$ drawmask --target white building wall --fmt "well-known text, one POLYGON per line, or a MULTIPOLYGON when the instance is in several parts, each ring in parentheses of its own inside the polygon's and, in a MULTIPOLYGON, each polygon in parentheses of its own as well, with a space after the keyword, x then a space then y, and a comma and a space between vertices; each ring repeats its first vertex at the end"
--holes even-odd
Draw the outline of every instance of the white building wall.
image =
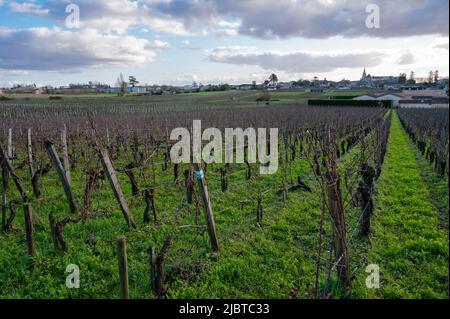
POLYGON ((379 97, 377 97, 377 100, 388 100, 392 101, 392 106, 394 107, 398 107, 399 105, 399 101, 403 99, 402 98, 398 96, 389 94, 385 95, 383 95, 379 97))

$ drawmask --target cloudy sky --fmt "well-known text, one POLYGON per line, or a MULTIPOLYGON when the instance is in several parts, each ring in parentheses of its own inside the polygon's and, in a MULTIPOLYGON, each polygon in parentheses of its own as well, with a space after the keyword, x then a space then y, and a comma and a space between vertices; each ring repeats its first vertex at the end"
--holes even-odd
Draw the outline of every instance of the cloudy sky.
POLYGON ((429 70, 439 70, 441 75, 449 76, 449 0, 201 0, 0 0, 0 87, 21 83, 35 83, 39 85, 62 85, 79 82, 98 81, 113 84, 121 71, 126 76, 133 75, 144 84, 189 84, 195 81, 203 83, 240 83, 265 80, 271 72, 277 73, 281 81, 297 80, 301 78, 310 79, 316 76, 333 80, 358 79, 364 67, 371 73, 377 75, 396 75, 414 70, 418 76, 426 76, 429 70), (380 13, 378 28, 374 19, 378 8, 380 13), (77 18, 79 8, 79 24, 77 18))

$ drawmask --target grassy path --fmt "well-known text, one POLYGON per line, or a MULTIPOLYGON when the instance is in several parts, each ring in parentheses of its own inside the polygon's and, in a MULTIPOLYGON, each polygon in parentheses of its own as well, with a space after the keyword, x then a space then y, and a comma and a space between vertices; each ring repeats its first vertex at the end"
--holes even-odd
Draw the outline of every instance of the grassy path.
MULTIPOLYGON (((373 218, 369 252, 367 258, 367 264, 379 264, 381 280, 379 289, 366 289, 365 284, 366 273, 361 268, 354 292, 357 297, 388 298, 448 298, 449 290, 449 255, 448 230, 442 229, 441 213, 439 208, 442 204, 436 205, 436 196, 432 182, 441 183, 446 183, 432 179, 433 174, 423 159, 417 157, 417 152, 400 124, 396 113, 393 118, 390 139, 382 175, 378 181, 376 187, 375 210, 373 218)), ((438 185, 448 198, 448 188, 444 189, 438 185)))

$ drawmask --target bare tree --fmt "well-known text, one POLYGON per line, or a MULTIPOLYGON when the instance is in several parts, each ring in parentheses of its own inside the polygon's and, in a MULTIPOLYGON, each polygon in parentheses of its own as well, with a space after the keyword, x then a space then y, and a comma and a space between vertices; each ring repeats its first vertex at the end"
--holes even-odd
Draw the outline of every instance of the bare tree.
POLYGON ((121 73, 117 80, 117 85, 119 90, 118 93, 119 96, 123 96, 125 93, 128 86, 128 84, 124 79, 123 74, 121 73))

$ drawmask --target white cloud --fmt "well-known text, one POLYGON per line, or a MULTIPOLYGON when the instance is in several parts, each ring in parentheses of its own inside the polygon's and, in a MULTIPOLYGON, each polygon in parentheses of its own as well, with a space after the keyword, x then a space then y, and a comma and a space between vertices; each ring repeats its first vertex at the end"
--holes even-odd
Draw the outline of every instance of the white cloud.
POLYGON ((29 75, 29 73, 28 71, 18 70, 8 70, 0 69, 0 76, 8 76, 12 77, 19 76, 24 76, 29 75))
POLYGON ((105 35, 93 29, 85 29, 79 32, 64 31, 58 28, 49 29, 45 28, 32 28, 22 30, 0 29, 0 69, 21 70, 74 70, 89 67, 104 67, 130 65, 138 65, 153 61, 158 50, 169 48, 168 43, 159 40, 153 41, 137 38, 133 36, 105 35))
POLYGON ((222 29, 214 31, 215 36, 219 38, 229 37, 236 36, 238 35, 238 31, 234 29, 222 29))
MULTIPOLYGON (((156 32, 162 32, 177 35, 189 35, 190 33, 185 27, 182 22, 167 16, 155 13, 149 5, 154 5, 154 3, 143 3, 143 1, 119 0, 98 0, 94 1, 88 0, 77 0, 75 4, 79 5, 81 18, 80 24, 81 28, 94 28, 104 33, 111 33, 126 34, 130 28, 135 27, 146 30, 150 29, 156 32)), ((49 16, 53 19, 63 24, 67 15, 65 11, 67 3, 59 0, 48 0, 47 3, 51 9, 49 16)))
MULTIPOLYGON (((25 2, 23 3, 11 2, 8 7, 11 12, 16 13, 32 14, 35 15, 44 16, 48 15, 48 14, 50 10, 42 7, 41 5, 35 3, 29 2, 25 2)), ((0 5, 2 4, 1 2, 0 5)))
POLYGON ((394 1, 378 0, 339 0, 327 1, 305 0, 279 0, 275 2, 271 0, 250 0, 246 1, 222 0, 216 4, 220 13, 236 17, 241 20, 240 33, 261 38, 287 38, 292 37, 325 38, 334 36, 353 37, 367 36, 372 37, 396 37, 429 34, 449 34, 449 21, 449 2, 441 0, 398 0, 394 1), (369 4, 376 4, 380 7, 381 25, 380 29, 368 29, 365 24, 368 14, 365 7, 369 4))
POLYGON ((208 60, 215 62, 240 65, 258 66, 267 70, 276 70, 285 71, 289 73, 304 73, 315 72, 319 73, 330 72, 340 68, 353 68, 372 67, 380 64, 384 55, 383 53, 375 52, 347 53, 325 54, 316 54, 305 52, 282 52, 270 51, 262 52, 253 47, 243 47, 236 46, 232 47, 220 47, 207 51, 208 60))
POLYGON ((242 23, 238 21, 236 22, 232 22, 224 20, 220 20, 217 24, 217 26, 227 28, 238 28, 241 24, 242 23))
MULTIPOLYGON (((448 0, 398 0, 394 1, 382 0, 277 0, 219 0, 137 0, 77 0, 82 16, 82 28, 96 28, 105 32, 126 33, 130 27, 147 28, 154 31, 178 35, 198 34, 205 29, 213 33, 214 29, 222 29, 222 35, 229 33, 237 33, 264 39, 301 37, 308 38, 327 38, 336 36, 349 37, 379 37, 383 38, 435 34, 448 35, 449 4, 448 0), (366 24, 367 14, 366 6, 373 3, 379 5, 381 13, 381 27, 377 29, 367 29, 366 24)), ((65 5, 69 2, 58 0, 47 0, 46 4, 51 9, 49 14, 53 19, 63 22, 66 16, 65 5)), ((34 5, 37 13, 44 11, 32 2, 28 2, 28 12, 34 5)))
POLYGON ((153 1, 149 5, 155 12, 182 22, 184 26, 188 29, 199 24, 214 26, 214 24, 228 28, 227 21, 237 21, 239 25, 239 33, 260 38, 288 38, 292 37, 325 38, 336 36, 351 37, 396 37, 431 34, 439 34, 448 35, 449 3, 445 0, 398 0, 394 1, 382 0, 282 0, 222 0, 218 1, 212 0, 174 0, 170 1, 153 1), (381 19, 381 27, 377 29, 368 29, 366 25, 367 13, 366 8, 368 4, 375 4, 380 7, 381 19))

